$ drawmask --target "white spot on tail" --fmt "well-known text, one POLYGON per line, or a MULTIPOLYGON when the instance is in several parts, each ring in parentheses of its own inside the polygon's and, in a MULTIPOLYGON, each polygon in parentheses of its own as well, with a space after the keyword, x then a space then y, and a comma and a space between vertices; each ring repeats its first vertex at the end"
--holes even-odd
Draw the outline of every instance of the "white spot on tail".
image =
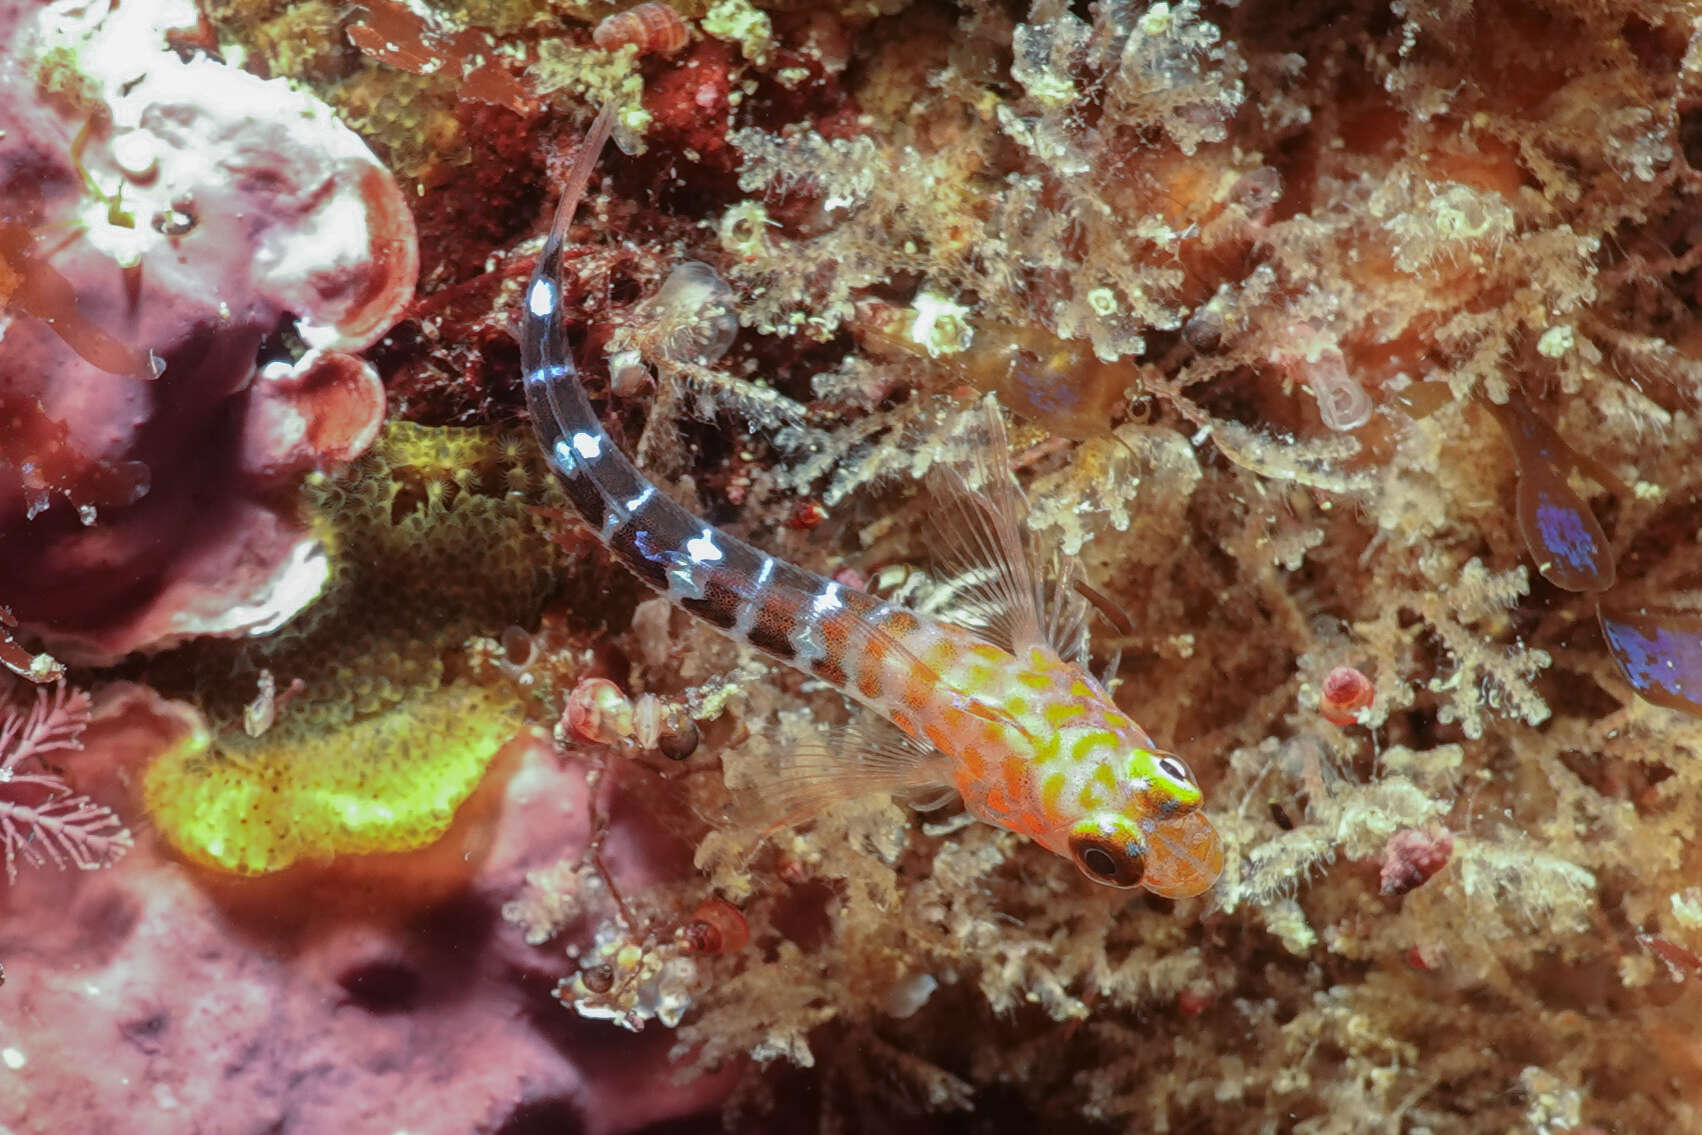
POLYGON ((715 545, 713 530, 706 527, 700 536, 687 541, 685 547, 687 554, 694 563, 703 564, 719 561, 723 558, 723 552, 715 545))
POLYGON ((598 438, 586 432, 578 432, 573 435, 572 442, 574 450, 584 459, 588 461, 596 459, 600 454, 600 442, 598 438))
POLYGON ((818 618, 842 607, 843 603, 839 598, 840 584, 830 581, 819 595, 814 598, 812 605, 812 612, 818 618))
POLYGON ((533 281, 528 293, 528 307, 531 314, 537 317, 545 317, 552 313, 555 307, 555 289, 550 281, 539 279, 533 281))
POLYGON ((755 577, 751 598, 742 602, 733 629, 734 633, 741 635, 748 635, 755 621, 763 594, 767 589, 775 569, 775 559, 764 553, 760 567, 755 577))

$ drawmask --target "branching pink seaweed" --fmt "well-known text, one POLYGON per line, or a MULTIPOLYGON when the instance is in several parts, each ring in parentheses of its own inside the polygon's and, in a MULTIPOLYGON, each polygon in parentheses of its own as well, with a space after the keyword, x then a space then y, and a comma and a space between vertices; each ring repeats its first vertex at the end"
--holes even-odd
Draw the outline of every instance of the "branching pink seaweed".
POLYGON ((0 844, 4 845, 7 879, 16 882, 18 857, 37 867, 50 861, 60 869, 70 863, 86 871, 115 863, 132 845, 132 836, 112 810, 74 793, 46 758, 50 753, 81 749, 81 736, 90 719, 90 699, 86 693, 59 684, 50 692, 39 688, 30 707, 15 703, 0 707, 0 844))

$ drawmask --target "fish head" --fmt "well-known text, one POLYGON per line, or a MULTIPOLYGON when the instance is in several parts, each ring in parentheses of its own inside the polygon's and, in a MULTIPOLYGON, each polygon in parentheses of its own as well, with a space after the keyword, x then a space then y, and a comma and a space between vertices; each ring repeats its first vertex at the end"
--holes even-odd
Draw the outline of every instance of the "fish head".
POLYGON ((1224 859, 1221 841, 1213 826, 1199 811, 1204 798, 1187 765, 1173 754, 1140 748, 1129 757, 1124 793, 1079 817, 1048 843, 1064 852, 1087 877, 1100 884, 1125 889, 1141 886, 1165 898, 1192 897, 1210 888, 1222 870, 1224 859))

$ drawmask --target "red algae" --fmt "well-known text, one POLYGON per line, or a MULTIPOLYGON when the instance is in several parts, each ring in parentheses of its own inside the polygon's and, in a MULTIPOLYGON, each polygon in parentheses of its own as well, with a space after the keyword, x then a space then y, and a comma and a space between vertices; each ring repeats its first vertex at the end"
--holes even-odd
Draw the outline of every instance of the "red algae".
POLYGON ((0 390, 0 468, 12 473, 12 477, 0 477, 0 506, 10 507, 10 502, 21 500, 27 520, 49 507, 52 494, 59 494, 93 517, 99 510, 132 504, 148 490, 150 477, 147 465, 137 461, 110 463, 88 455, 73 444, 68 426, 49 417, 39 398, 0 390))
POLYGON ((82 359, 107 373, 128 377, 150 378, 156 376, 147 353, 127 345, 80 311, 77 286, 53 267, 39 250, 37 238, 27 227, 17 222, 0 221, 0 311, 9 306, 43 321, 82 359))
POLYGON ((13 631, 18 625, 16 618, 6 606, 0 604, 0 664, 17 676, 38 684, 46 684, 58 681, 64 676, 65 667, 46 653, 33 653, 22 646, 13 636, 13 631))
POLYGON ((346 31, 349 42, 365 55, 410 74, 429 75, 448 67, 457 71, 462 96, 508 109, 521 116, 536 113, 539 104, 494 51, 495 42, 489 34, 472 27, 448 37, 431 32, 421 15, 394 0, 362 0, 358 6, 364 17, 349 24, 346 31), (483 61, 469 63, 476 57, 483 61))

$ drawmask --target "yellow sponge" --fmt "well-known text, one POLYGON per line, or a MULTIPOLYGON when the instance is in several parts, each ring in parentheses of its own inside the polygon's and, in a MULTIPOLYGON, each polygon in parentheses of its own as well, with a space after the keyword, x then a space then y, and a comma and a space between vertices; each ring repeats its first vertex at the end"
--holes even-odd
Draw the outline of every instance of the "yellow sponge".
POLYGON ((494 756, 519 726, 519 704, 497 691, 454 685, 406 698, 384 711, 331 730, 291 728, 283 722, 257 739, 237 734, 206 745, 180 747, 152 763, 145 777, 145 800, 160 830, 183 855, 202 864, 245 875, 277 871, 304 859, 416 849, 440 839, 494 756))

